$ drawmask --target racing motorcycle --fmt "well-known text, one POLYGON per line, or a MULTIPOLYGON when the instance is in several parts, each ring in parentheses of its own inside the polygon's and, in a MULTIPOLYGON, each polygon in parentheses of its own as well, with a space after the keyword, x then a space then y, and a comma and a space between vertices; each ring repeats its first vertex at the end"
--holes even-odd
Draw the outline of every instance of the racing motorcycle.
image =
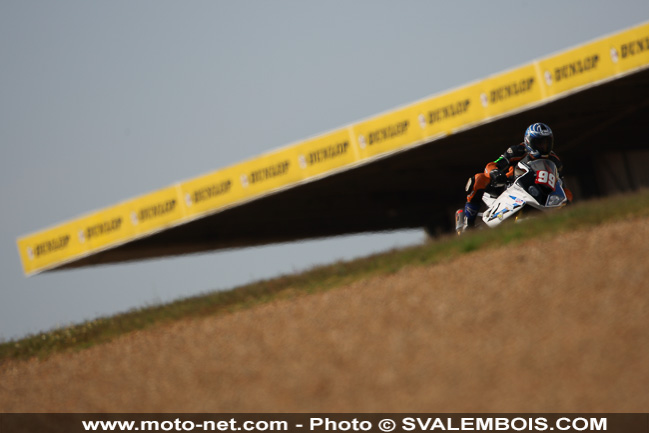
MULTIPOLYGON (((487 209, 478 213, 484 225, 491 228, 495 227, 515 216, 514 220, 520 221, 524 208, 526 214, 533 210, 548 211, 559 209, 566 205, 568 201, 563 186, 563 180, 559 177, 556 165, 551 160, 543 159, 537 160, 521 161, 515 166, 513 180, 503 187, 485 193, 482 199, 487 209)), ((467 223, 463 208, 456 211, 456 232, 461 235, 467 228, 467 223)), ((476 217, 476 222, 480 221, 476 217)))

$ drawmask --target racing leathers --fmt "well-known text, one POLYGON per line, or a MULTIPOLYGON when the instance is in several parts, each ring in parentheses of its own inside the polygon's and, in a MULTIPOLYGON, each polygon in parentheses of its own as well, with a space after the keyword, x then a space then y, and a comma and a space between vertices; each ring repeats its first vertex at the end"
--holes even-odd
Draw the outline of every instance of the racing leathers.
MULTIPOLYGON (((508 180, 514 175, 514 168, 518 162, 524 159, 534 159, 528 152, 523 142, 519 144, 511 146, 496 160, 487 164, 483 172, 476 174, 469 179, 466 186, 467 200, 464 211, 468 227, 473 226, 481 204, 482 197, 486 190, 500 188, 506 185, 508 180)), ((546 157, 556 164, 559 175, 561 176, 563 165, 559 158, 553 151, 546 157)), ((564 189, 569 202, 571 202, 573 197, 569 189, 564 186, 564 189)), ((536 159, 544 159, 542 157, 536 159)))

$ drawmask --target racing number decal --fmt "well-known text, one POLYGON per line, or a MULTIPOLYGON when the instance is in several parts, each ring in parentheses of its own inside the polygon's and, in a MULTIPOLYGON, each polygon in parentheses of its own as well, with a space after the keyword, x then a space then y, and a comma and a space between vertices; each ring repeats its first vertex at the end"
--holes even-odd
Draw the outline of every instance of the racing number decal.
POLYGON ((541 184, 549 186, 553 190, 555 190, 556 182, 556 177, 554 174, 547 171, 538 171, 537 174, 535 181, 536 184, 541 184))

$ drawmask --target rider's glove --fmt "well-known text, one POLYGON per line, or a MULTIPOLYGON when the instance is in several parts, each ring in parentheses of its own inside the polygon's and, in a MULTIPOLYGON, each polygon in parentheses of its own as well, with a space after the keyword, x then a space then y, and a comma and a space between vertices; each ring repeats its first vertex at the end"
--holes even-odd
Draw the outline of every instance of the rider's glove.
POLYGON ((502 170, 496 169, 489 171, 489 175, 491 179, 491 185, 495 187, 501 187, 506 185, 507 181, 507 176, 502 170))

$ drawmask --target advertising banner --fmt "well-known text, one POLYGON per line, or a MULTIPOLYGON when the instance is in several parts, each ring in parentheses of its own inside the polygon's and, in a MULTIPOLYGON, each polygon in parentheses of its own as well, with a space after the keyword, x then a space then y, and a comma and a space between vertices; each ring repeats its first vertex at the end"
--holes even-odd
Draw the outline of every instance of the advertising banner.
POLYGON ((480 102, 481 86, 477 84, 473 84, 444 94, 432 97, 415 105, 419 125, 423 132, 423 136, 426 138, 437 136, 441 134, 451 134, 456 130, 481 120, 485 117, 485 112, 480 102))
POLYGON ((230 167, 225 169, 213 172, 188 181, 182 182, 180 185, 182 204, 185 209, 185 214, 190 217, 211 212, 240 200, 244 197, 243 187, 238 179, 239 175, 239 168, 230 167))
POLYGON ((180 202, 181 200, 178 186, 173 186, 142 196, 131 201, 125 204, 129 212, 128 223, 132 226, 135 233, 140 234, 145 234, 162 229, 180 221, 183 217, 183 208, 180 202))
POLYGON ((80 244, 85 246, 88 251, 95 251, 103 249, 113 244, 129 240, 134 235, 135 230, 129 219, 129 207, 125 204, 120 204, 78 219, 78 230, 76 234, 80 244))
POLYGON ((350 128, 345 128, 314 138, 305 141, 300 143, 295 146, 296 154, 296 163, 303 172, 305 178, 321 175, 352 164, 359 159, 358 150, 352 143, 352 138, 350 128))
POLYGON ((17 242, 19 253, 25 274, 31 274, 58 265, 83 254, 87 250, 87 245, 81 243, 77 234, 82 228, 77 221, 71 221, 60 225, 53 228, 20 238, 17 242))
POLYGON ((423 132, 418 122, 418 116, 414 106, 410 106, 363 121, 353 126, 353 136, 361 158, 365 158, 391 152, 405 147, 423 139, 423 132))
POLYGON ((576 89, 613 75, 615 71, 607 48, 608 44, 606 41, 598 41, 560 54, 538 62, 540 74, 542 75, 544 89, 547 96, 552 96, 576 89))
POLYGON ((513 110, 519 109, 536 102, 540 101, 543 97, 535 66, 530 64, 486 79, 481 82, 480 103, 484 110, 486 117, 492 117, 503 114, 513 110))
POLYGON ((649 65, 649 23, 644 24, 611 37, 607 39, 606 48, 613 64, 614 70, 618 73, 626 72, 642 66, 649 65))
POLYGON ((304 174, 298 165, 297 152, 295 148, 288 148, 275 152, 260 156, 259 158, 237 165, 238 177, 237 182, 241 185, 244 196, 249 197, 272 191, 298 181, 302 179, 304 174))

